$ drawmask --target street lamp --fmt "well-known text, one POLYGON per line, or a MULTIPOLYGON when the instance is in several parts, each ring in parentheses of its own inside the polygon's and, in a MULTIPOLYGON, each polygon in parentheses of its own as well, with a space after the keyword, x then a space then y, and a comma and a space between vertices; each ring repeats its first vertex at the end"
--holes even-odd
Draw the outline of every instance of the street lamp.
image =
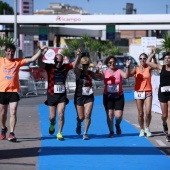
POLYGON ((16 49, 15 58, 18 58, 18 49, 17 36, 17 0, 14 0, 14 37, 16 49))

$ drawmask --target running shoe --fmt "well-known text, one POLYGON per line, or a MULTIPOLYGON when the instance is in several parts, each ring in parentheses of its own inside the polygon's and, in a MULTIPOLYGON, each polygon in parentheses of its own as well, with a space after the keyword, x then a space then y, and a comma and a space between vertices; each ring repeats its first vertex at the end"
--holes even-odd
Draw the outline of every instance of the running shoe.
POLYGON ((83 140, 88 140, 89 139, 87 134, 83 134, 83 140))
POLYGON ((145 132, 142 128, 140 131, 139 137, 144 137, 145 136, 145 132))
POLYGON ((62 133, 58 133, 56 136, 58 140, 64 140, 64 136, 63 138, 62 133))
POLYGON ((151 137, 152 135, 152 133, 151 133, 149 128, 145 128, 145 132, 147 137, 151 137))
POLYGON ((12 132, 9 134, 8 141, 15 142, 16 142, 17 138, 16 138, 14 133, 12 132))
POLYGON ((116 129, 116 134, 120 135, 121 133, 122 135, 122 131, 121 130, 120 125, 115 125, 116 129))
POLYGON ((168 134, 168 128, 167 124, 165 125, 163 125, 163 133, 168 134))
POLYGON ((166 137, 166 141, 169 142, 170 142, 170 135, 169 133, 166 137))
POLYGON ((1 140, 7 139, 6 138, 6 134, 8 130, 6 126, 5 129, 1 129, 0 141, 1 140))
POLYGON ((107 137, 112 138, 114 137, 114 132, 110 132, 109 136, 107 137))
POLYGON ((55 126, 56 122, 52 123, 52 121, 49 128, 49 134, 52 134, 50 135, 54 134, 55 130, 55 126))
POLYGON ((78 116, 77 118, 77 123, 76 132, 79 136, 81 133, 81 121, 80 123, 78 116))
POLYGON ((81 123, 77 122, 76 132, 79 136, 81 133, 81 123))

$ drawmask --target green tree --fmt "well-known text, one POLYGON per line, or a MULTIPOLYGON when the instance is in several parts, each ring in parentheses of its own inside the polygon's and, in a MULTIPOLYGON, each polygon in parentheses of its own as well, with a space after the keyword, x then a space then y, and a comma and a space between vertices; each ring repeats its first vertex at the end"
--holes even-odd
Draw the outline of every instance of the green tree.
POLYGON ((8 6, 10 5, 5 2, 0 1, 0 15, 9 15, 14 14, 13 8, 10 6, 8 6))
POLYGON ((9 44, 15 44, 14 38, 12 37, 1 37, 0 35, 0 56, 1 58, 4 54, 4 50, 6 45, 9 44))
POLYGON ((90 51, 91 50, 91 46, 92 42, 93 41, 91 37, 86 34, 83 34, 81 38, 83 41, 85 48, 86 51, 90 51))
POLYGON ((167 32, 167 34, 163 36, 162 47, 161 45, 162 50, 163 50, 167 51, 165 52, 170 51, 170 36, 168 34, 167 32))

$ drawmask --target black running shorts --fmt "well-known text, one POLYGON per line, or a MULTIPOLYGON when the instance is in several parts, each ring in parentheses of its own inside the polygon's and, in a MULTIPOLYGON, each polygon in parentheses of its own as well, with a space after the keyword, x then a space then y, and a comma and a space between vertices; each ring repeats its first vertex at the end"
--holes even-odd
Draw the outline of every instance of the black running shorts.
POLYGON ((14 102, 18 102, 20 100, 20 96, 19 96, 18 92, 0 92, 0 104, 6 105, 7 104, 14 102))
POLYGON ((120 95, 119 98, 114 99, 108 98, 106 94, 103 94, 103 103, 106 111, 107 110, 122 110, 123 112, 124 108, 124 95, 120 95))
POLYGON ((166 102, 170 101, 170 92, 161 92, 160 87, 158 93, 158 98, 160 102, 164 103, 168 103, 166 102))
POLYGON ((88 96, 84 95, 79 97, 77 96, 75 96, 74 99, 74 103, 75 105, 84 106, 84 104, 91 103, 89 102, 94 102, 94 95, 88 95, 90 96, 86 95, 88 96))
POLYGON ((65 93, 61 94, 56 94, 56 93, 53 95, 52 95, 48 93, 47 94, 47 100, 45 102, 46 105, 50 106, 54 106, 59 104, 60 103, 64 103, 64 101, 67 105, 69 102, 69 101, 65 93))

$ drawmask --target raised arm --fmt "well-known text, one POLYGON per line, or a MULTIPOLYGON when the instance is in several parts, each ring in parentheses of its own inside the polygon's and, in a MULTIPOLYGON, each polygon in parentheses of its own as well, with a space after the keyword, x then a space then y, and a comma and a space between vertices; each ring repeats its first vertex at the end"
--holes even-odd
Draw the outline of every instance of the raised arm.
POLYGON ((81 58, 82 54, 81 50, 79 48, 77 51, 77 55, 75 61, 73 63, 73 67, 75 74, 79 74, 80 70, 78 67, 78 66, 80 63, 81 58))
POLYGON ((122 70, 120 70, 120 75, 121 73, 122 78, 128 78, 130 75, 130 66, 131 60, 127 60, 126 63, 126 71, 125 72, 122 70))
POLYGON ((44 46, 39 50, 38 51, 34 56, 31 57, 33 58, 28 58, 26 59, 26 63, 30 63, 36 61, 40 56, 45 54, 48 49, 48 47, 46 46, 44 46))
POLYGON ((130 73, 129 77, 133 77, 136 73, 136 67, 134 67, 132 71, 130 73))
POLYGON ((155 48, 152 48, 152 52, 149 56, 146 61, 146 64, 152 68, 155 69, 161 70, 162 68, 162 66, 161 65, 157 63, 155 56, 155 48), (153 58, 153 63, 152 61, 153 58))

